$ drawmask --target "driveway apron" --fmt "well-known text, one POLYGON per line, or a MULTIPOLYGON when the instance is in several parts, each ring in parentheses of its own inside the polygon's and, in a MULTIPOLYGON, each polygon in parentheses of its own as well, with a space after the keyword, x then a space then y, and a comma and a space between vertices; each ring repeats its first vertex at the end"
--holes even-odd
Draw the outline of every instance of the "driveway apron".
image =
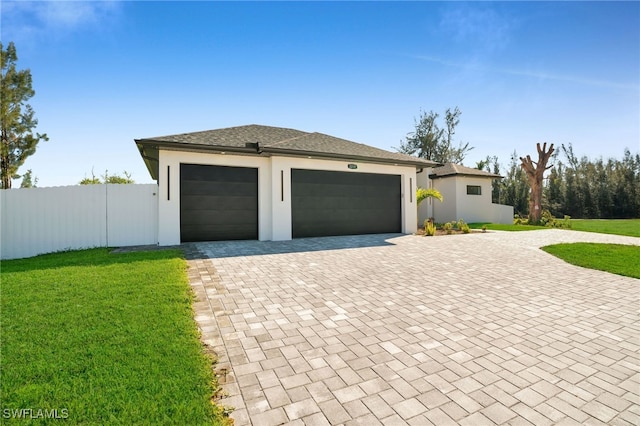
POLYGON ((231 415, 237 425, 435 424, 491 425, 512 424, 640 424, 640 297, 640 280, 572 266, 538 249, 542 246, 560 242, 589 241, 640 245, 640 239, 564 230, 545 230, 522 232, 496 232, 426 238, 395 234, 301 239, 283 242, 242 241, 186 244, 190 281, 196 295, 195 312, 204 343, 218 354, 217 370, 225 396, 219 404, 235 408, 231 415))

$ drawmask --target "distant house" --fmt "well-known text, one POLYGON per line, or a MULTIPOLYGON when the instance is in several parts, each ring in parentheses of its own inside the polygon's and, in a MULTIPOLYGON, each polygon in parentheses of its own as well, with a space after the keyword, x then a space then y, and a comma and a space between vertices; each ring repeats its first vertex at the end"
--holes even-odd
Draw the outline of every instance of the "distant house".
POLYGON ((513 207, 492 203, 492 184, 493 180, 502 178, 502 176, 484 171, 450 163, 448 163, 440 167, 435 167, 424 173, 417 174, 418 187, 437 189, 442 195, 444 201, 428 200, 422 203, 419 210, 419 220, 423 221, 432 216, 437 224, 460 219, 468 223, 479 222, 506 223, 513 223, 513 207))

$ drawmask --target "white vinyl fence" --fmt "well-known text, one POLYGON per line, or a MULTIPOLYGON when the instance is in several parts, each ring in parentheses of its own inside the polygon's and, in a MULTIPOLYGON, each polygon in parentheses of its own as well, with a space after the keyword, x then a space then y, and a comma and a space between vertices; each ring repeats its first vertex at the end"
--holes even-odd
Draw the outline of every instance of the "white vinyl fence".
POLYGON ((157 184, 110 184, 106 185, 85 185, 58 187, 0 190, 0 259, 23 258, 56 251, 97 247, 112 247, 157 244, 158 215, 157 184))

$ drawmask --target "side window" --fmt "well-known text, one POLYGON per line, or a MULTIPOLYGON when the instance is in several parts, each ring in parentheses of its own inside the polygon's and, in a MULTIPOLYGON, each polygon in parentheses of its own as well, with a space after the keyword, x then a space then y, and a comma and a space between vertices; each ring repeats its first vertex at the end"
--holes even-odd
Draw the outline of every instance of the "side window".
POLYGON ((481 186, 473 185, 467 185, 467 195, 481 195, 481 186))

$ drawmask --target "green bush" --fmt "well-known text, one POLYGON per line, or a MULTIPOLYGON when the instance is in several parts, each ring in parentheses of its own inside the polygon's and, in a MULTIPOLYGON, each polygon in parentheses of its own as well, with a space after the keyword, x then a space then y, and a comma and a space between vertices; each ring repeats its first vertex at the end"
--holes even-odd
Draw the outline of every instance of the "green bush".
POLYGON ((453 230, 453 224, 457 223, 454 220, 453 222, 449 222, 445 223, 442 225, 442 229, 448 234, 452 234, 453 230))
POLYGON ((526 218, 522 218, 517 214, 515 215, 514 216, 514 220, 513 224, 516 225, 528 225, 528 219, 526 218))
POLYGON ((436 231, 436 227, 432 220, 428 219, 424 221, 424 235, 427 236, 434 236, 436 231))
POLYGON ((456 228, 460 231, 466 234, 470 232, 470 228, 465 222, 463 219, 459 219, 456 224, 456 228))
POLYGON ((571 229, 572 225, 571 224, 571 220, 570 216, 565 215, 562 220, 554 217, 549 210, 545 209, 542 213, 541 217, 540 224, 546 227, 554 228, 558 228, 571 229))

